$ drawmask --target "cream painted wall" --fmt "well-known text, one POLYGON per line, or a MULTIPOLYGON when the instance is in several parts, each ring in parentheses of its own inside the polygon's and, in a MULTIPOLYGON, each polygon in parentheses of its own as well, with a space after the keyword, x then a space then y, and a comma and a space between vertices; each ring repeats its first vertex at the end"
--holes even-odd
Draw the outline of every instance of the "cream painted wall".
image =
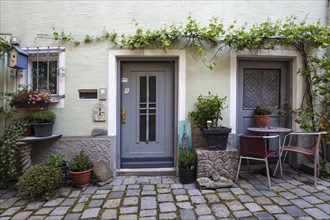
MULTIPOLYGON (((135 29, 133 19, 134 17, 143 28, 156 28, 166 24, 185 22, 189 13, 205 25, 212 16, 220 17, 228 26, 234 19, 240 24, 246 22, 253 23, 262 21, 267 18, 276 19, 294 15, 303 20, 308 13, 308 21, 315 21, 319 19, 324 23, 327 18, 327 0, 302 1, 290 0, 284 1, 280 0, 250 1, 246 0, 238 1, 143 1, 137 0, 133 1, 41 1, 0 1, 0 33, 8 33, 21 38, 21 47, 48 46, 58 46, 58 42, 51 40, 52 33, 51 26, 55 26, 59 32, 63 28, 67 33, 71 32, 81 41, 86 33, 93 36, 101 35, 104 28, 110 31, 115 30, 119 33, 133 33, 135 29)), ((116 49, 110 44, 104 42, 100 43, 84 44, 77 47, 69 44, 62 44, 66 49, 66 73, 65 108, 53 110, 57 113, 57 122, 55 126, 55 132, 62 133, 66 136, 77 136, 90 135, 93 128, 98 127, 107 128, 107 122, 95 123, 92 119, 92 110, 97 101, 93 100, 78 100, 78 89, 85 89, 89 88, 96 89, 108 85, 108 78, 109 50, 116 49)), ((228 106, 231 98, 230 82, 231 78, 230 66, 230 51, 224 51, 218 56, 216 68, 212 71, 207 69, 199 59, 195 57, 187 49, 186 66, 186 114, 191 110, 196 99, 199 94, 206 94, 209 90, 222 96, 228 96, 228 106)), ((224 113, 223 125, 230 126, 231 117, 236 114, 234 109, 227 109, 224 113)), ((108 102, 102 102, 107 106, 108 102)))

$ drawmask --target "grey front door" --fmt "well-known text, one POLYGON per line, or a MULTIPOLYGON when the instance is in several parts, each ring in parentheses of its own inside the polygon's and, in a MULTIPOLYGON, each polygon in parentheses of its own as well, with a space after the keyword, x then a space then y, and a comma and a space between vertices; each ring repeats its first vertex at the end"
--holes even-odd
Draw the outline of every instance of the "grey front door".
POLYGON ((238 64, 237 87, 237 132, 238 136, 247 132, 247 127, 254 127, 256 126, 253 115, 255 107, 262 102, 268 102, 268 105, 274 108, 270 121, 270 126, 279 127, 290 127, 290 121, 287 116, 280 114, 289 107, 290 102, 289 98, 290 90, 290 79, 289 62, 281 61, 240 60, 238 64))
POLYGON ((166 62, 122 62, 121 69, 121 104, 121 168, 173 167, 174 137, 174 63, 166 62))

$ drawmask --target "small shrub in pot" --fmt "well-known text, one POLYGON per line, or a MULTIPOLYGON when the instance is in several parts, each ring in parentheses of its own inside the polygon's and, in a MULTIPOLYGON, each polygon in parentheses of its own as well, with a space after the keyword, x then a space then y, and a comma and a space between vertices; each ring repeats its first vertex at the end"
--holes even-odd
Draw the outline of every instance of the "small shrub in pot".
POLYGON ((192 151, 188 149, 180 149, 179 152, 178 157, 179 177, 180 182, 184 184, 193 183, 196 178, 196 154, 194 150, 192 151))
POLYGON ((64 175, 64 178, 65 184, 69 174, 68 173, 69 168, 67 164, 67 159, 65 154, 56 154, 50 153, 49 158, 51 167, 52 166, 61 169, 61 170, 64 175))
POLYGON ((32 118, 33 122, 38 123, 54 123, 54 122, 56 118, 56 114, 54 112, 47 110, 44 110, 36 112, 32 115, 32 118))
POLYGON ((54 122, 56 118, 56 114, 54 112, 47 110, 43 110, 37 112, 32 115, 33 126, 34 128, 35 136, 40 137, 50 136, 52 135, 53 127, 54 122))
POLYGON ((93 166, 89 156, 82 151, 80 153, 74 156, 70 163, 69 167, 71 176, 72 176, 75 186, 79 187, 83 187, 89 184, 90 181, 92 176, 93 166))
POLYGON ((228 139, 228 135, 231 131, 231 128, 224 127, 218 126, 219 122, 223 119, 222 115, 222 111, 227 108, 226 103, 227 96, 222 98, 217 95, 212 94, 208 91, 208 95, 200 95, 197 99, 195 106, 195 110, 190 112, 189 116, 192 120, 195 126, 201 129, 204 139, 209 150, 225 150, 227 145, 228 139))

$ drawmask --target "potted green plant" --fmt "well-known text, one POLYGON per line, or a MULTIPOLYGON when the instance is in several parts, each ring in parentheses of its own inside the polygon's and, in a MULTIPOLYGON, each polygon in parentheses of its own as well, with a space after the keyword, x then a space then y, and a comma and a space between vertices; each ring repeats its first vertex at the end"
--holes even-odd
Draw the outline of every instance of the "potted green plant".
POLYGON ((270 108, 267 102, 261 102, 261 104, 256 106, 255 110, 254 111, 254 115, 255 121, 258 127, 264 127, 268 126, 270 118, 270 116, 272 113, 273 109, 270 108))
POLYGON ((65 182, 68 176, 68 172, 69 168, 67 163, 67 159, 65 154, 56 154, 50 153, 49 157, 50 163, 51 166, 55 167, 60 168, 62 172, 64 175, 64 182, 65 182))
POLYGON ((93 165, 91 161, 89 156, 82 151, 79 154, 75 155, 71 161, 69 166, 70 172, 70 174, 73 180, 75 186, 79 187, 83 187, 88 185, 90 183, 93 171, 93 165))
POLYGON ((54 112, 47 110, 43 110, 41 111, 35 112, 32 116, 32 118, 35 136, 38 137, 52 136, 53 126, 54 122, 56 118, 56 116, 54 112))
POLYGON ((227 145, 228 138, 228 134, 231 132, 231 128, 220 126, 218 126, 219 121, 223 119, 221 114, 223 110, 228 107, 225 104, 227 97, 222 98, 217 95, 214 95, 209 92, 207 96, 200 95, 197 99, 195 106, 196 110, 189 113, 189 116, 197 127, 201 129, 208 149, 211 150, 225 150, 227 145))
POLYGON ((179 150, 178 159, 179 175, 179 179, 182 184, 188 184, 194 182, 196 178, 196 154, 194 150, 191 151, 190 149, 186 148, 179 150))

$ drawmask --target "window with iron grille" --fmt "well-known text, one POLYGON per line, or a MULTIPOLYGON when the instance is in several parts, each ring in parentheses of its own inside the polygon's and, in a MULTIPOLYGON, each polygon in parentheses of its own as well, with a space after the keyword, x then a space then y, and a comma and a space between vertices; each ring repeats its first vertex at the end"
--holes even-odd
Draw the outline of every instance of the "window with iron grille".
POLYGON ((64 58, 65 49, 58 47, 50 47, 42 48, 39 47, 35 48, 26 48, 26 53, 27 51, 29 57, 28 72, 28 84, 32 86, 34 90, 38 89, 39 90, 46 90, 50 92, 53 96, 57 96, 64 95, 61 92, 61 84, 63 80, 60 80, 65 77, 64 58))
POLYGON ((51 61, 32 61, 32 86, 34 89, 45 90, 49 91, 52 94, 58 94, 58 88, 57 90, 58 84, 58 76, 57 74, 58 64, 57 60, 53 60, 51 61))
POLYGON ((28 54, 28 66, 27 70, 24 70, 20 77, 17 73, 18 79, 17 84, 23 84, 28 85, 35 90, 46 90, 51 93, 52 97, 52 102, 58 102, 64 97, 65 91, 65 48, 61 47, 38 47, 34 48, 23 48, 28 54))

